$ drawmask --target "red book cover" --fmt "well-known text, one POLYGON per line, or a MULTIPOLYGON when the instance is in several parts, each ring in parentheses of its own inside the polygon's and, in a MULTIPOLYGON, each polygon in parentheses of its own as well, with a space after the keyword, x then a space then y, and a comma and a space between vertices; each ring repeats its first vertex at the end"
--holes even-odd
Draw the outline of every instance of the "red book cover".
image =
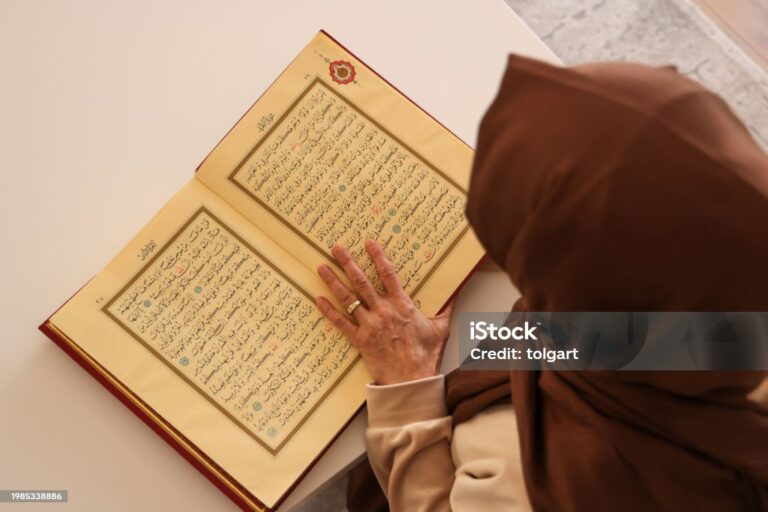
MULTIPOLYGON (((49 318, 38 328, 45 334, 142 420, 238 505, 244 510, 276 510, 290 492, 313 466, 308 466, 287 492, 270 508, 263 503, 203 452, 152 408, 79 347, 75 341, 70 339, 54 326, 49 318)), ((440 309, 444 309, 455 297, 459 290, 478 269, 483 262, 483 257, 465 277, 458 288, 453 292, 440 309)), ((346 80, 350 75, 344 75, 344 70, 340 69, 334 80, 346 80)), ((198 170, 226 138, 226 135, 199 166, 198 170)), ((377 75, 405 98, 407 97, 383 78, 377 75)), ((322 449, 318 458, 329 448, 330 443, 322 449)), ((343 48, 340 44, 323 31, 323 33, 343 48)), ((344 430, 340 429, 333 440, 344 430)), ((345 426, 354 418, 349 418, 345 426)), ((235 129, 236 124, 228 133, 235 129)), ((418 106, 409 99, 413 105, 418 106)))

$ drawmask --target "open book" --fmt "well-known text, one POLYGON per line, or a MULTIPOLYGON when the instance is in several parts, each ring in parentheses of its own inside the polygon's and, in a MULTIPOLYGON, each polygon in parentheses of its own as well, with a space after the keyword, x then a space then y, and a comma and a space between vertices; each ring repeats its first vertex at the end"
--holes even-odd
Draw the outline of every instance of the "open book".
POLYGON ((484 254, 463 216, 473 151, 322 31, 311 41, 202 163, 194 177, 175 195, 112 261, 40 327, 245 509, 274 509, 362 406, 369 377, 353 345, 316 310, 314 296, 329 295, 315 271, 319 263, 335 264, 329 250, 336 242, 348 247, 376 283, 375 269, 364 251, 365 239, 378 239, 395 265, 405 288, 425 314, 435 314, 444 306, 484 254))

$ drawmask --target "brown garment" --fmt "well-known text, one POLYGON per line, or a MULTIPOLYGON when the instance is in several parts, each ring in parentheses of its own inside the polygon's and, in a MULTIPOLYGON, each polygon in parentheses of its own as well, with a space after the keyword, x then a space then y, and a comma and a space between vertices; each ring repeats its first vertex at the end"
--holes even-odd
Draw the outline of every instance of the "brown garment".
POLYGON ((455 370, 446 377, 446 401, 452 416, 454 425, 465 421, 481 410, 495 404, 509 403, 511 398, 510 379, 510 372, 494 371, 477 371, 455 370))
POLYGON ((347 483, 346 506, 348 512, 389 512, 389 508, 386 496, 384 494, 367 458, 353 467, 349 473, 349 478, 347 483))
MULTIPOLYGON (((499 92, 481 124, 467 210, 469 220, 494 261, 505 269, 533 311, 768 311, 768 159, 720 98, 672 70, 617 62, 564 68, 512 55, 499 92)), ((768 411, 747 400, 747 394, 765 378, 764 372, 542 372, 512 372, 511 393, 518 421, 526 486, 532 507, 540 511, 693 510, 768 510, 768 411)), ((447 382, 457 413, 464 417, 500 399, 498 378, 485 377, 488 387, 457 384, 455 373, 447 382)))
MULTIPOLYGON (((453 418, 454 425, 464 422, 479 411, 492 405, 511 402, 510 373, 501 371, 482 371, 460 370, 456 369, 446 377, 446 398, 447 406, 453 418)), ((525 311, 527 306, 525 300, 521 297, 513 304, 512 311, 525 311)))

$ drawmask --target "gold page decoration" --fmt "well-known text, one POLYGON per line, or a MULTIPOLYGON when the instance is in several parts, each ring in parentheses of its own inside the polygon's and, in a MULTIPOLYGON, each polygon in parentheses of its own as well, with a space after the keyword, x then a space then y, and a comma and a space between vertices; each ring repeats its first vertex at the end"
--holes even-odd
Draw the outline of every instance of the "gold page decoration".
POLYGON ((206 209, 201 207, 173 237, 102 310, 168 365, 273 454, 277 452, 347 372, 358 357, 349 342, 323 318, 314 305, 312 297, 206 209))
POLYGON ((320 252, 331 260, 330 248, 337 242, 349 247, 358 261, 365 264, 366 274, 375 282, 376 273, 364 250, 364 241, 368 238, 379 240, 394 263, 406 291, 414 295, 450 250, 469 229, 463 212, 467 194, 462 188, 319 78, 315 78, 299 97, 246 156, 228 177, 232 182, 320 252))
POLYGON ((323 317, 314 304, 314 294, 328 292, 315 272, 319 263, 335 265, 330 248, 337 243, 348 247, 374 285, 382 286, 364 247, 366 238, 381 243, 415 304, 431 315, 456 293, 484 253, 464 215, 473 152, 470 148, 324 32, 316 35, 201 163, 195 175, 93 279, 40 328, 94 375, 244 508, 276 510, 362 406, 370 376, 353 345, 323 317))
POLYGON ((337 60, 330 63, 329 66, 330 75, 333 81, 341 85, 345 85, 351 83, 354 79, 356 75, 355 69, 350 62, 342 60, 337 60))

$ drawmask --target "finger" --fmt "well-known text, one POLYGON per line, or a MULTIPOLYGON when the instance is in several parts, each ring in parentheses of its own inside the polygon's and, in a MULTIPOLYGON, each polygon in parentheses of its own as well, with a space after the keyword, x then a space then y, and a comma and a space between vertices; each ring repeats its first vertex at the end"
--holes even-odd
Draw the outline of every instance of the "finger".
POLYGON ((387 293, 394 295, 404 293, 403 289, 394 266, 387 257, 382 247, 374 240, 368 240, 366 243, 366 249, 373 261, 380 279, 384 286, 387 293))
POLYGON ((438 318, 446 318, 450 319, 453 313, 455 307, 455 303, 456 302, 452 301, 435 317, 438 318))
POLYGON ((447 337, 449 333, 450 329, 450 323, 454 308, 455 303, 451 302, 444 310, 432 319, 433 324, 439 332, 441 336, 447 337))
POLYGON ((353 340, 353 336, 357 330, 357 326, 341 313, 324 297, 321 296, 316 298, 316 304, 321 313, 335 326, 341 330, 350 340, 353 340))
MULTIPOLYGON (((339 301, 345 308, 355 302, 358 298, 344 283, 340 281, 338 277, 332 269, 328 266, 323 264, 318 267, 318 273, 339 301)), ((365 308, 361 305, 354 310, 353 315, 354 316, 359 319, 364 314, 365 308)))
POLYGON ((349 252, 344 248, 338 245, 333 247, 332 254, 336 260, 341 266, 354 288, 362 299, 370 306, 377 302, 380 298, 378 291, 375 289, 349 252))

